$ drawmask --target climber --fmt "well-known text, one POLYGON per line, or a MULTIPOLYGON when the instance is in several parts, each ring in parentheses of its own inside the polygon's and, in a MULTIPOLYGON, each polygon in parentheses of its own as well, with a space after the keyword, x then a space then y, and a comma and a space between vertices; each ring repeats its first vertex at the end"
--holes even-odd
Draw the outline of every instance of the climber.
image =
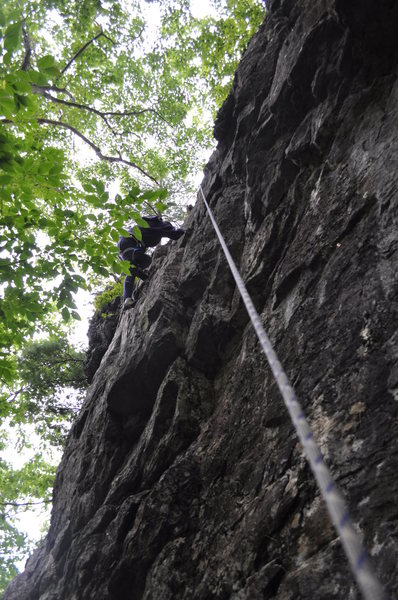
POLYGON ((133 304, 132 296, 135 276, 145 281, 149 275, 146 270, 150 265, 152 261, 151 256, 146 254, 147 248, 154 247, 160 243, 162 236, 176 241, 185 233, 185 229, 174 227, 169 221, 164 221, 158 216, 143 216, 149 227, 139 227, 143 238, 139 240, 134 236, 132 227, 128 228, 130 235, 129 237, 120 236, 118 244, 121 260, 127 260, 131 263, 130 274, 125 277, 123 293, 124 308, 130 308, 133 304))

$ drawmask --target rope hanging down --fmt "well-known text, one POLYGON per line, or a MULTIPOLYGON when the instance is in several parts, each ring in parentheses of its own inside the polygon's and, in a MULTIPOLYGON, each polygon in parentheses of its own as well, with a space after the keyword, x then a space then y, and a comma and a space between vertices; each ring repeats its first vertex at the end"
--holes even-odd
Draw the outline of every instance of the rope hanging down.
POLYGON ((377 578, 370 560, 354 527, 343 497, 329 469, 326 465, 293 389, 264 329, 259 316, 250 297, 207 202, 201 186, 200 191, 205 205, 246 308, 256 333, 270 366, 311 468, 327 506, 330 515, 341 541, 355 578, 365 600, 387 600, 387 596, 377 578))

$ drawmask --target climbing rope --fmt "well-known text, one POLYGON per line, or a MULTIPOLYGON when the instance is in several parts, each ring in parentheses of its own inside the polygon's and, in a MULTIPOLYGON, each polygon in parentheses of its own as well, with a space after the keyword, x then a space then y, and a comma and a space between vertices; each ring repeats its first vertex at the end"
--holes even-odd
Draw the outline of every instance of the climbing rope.
POLYGON ((200 191, 208 213, 225 255, 241 296, 245 305, 253 326, 272 371, 311 468, 327 506, 330 515, 341 541, 355 578, 363 595, 366 600, 387 600, 387 596, 377 578, 369 557, 354 527, 344 499, 329 469, 326 465, 293 389, 264 329, 262 323, 215 220, 212 212, 207 202, 201 186, 200 191))

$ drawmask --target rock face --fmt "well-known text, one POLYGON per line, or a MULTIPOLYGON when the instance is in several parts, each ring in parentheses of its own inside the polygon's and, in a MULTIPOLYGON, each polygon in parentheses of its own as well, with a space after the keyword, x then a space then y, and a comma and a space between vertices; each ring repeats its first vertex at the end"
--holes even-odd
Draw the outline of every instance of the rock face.
POLYGON ((88 342, 89 346, 86 355, 84 367, 85 372, 88 382, 91 383, 95 373, 100 365, 101 361, 111 342, 115 332, 120 316, 121 297, 118 297, 113 300, 102 307, 100 311, 95 312, 90 322, 88 333, 88 342))
MULTIPOLYGON (((83 600, 265 599, 295 600, 356 599, 360 596, 261 351, 202 203, 199 199, 186 223, 187 235, 155 250, 150 279, 141 287, 135 307, 122 315, 112 341, 96 373, 80 415, 72 429, 56 479, 51 529, 45 541, 28 562, 25 571, 7 588, 6 600, 83 600)), ((390 598, 397 598, 398 505, 397 458, 398 454, 397 209, 398 159, 397 3, 389 0, 269 0, 266 21, 251 41, 214 128, 219 145, 206 168, 203 188, 269 334, 301 400, 324 455, 339 482, 390 598)))

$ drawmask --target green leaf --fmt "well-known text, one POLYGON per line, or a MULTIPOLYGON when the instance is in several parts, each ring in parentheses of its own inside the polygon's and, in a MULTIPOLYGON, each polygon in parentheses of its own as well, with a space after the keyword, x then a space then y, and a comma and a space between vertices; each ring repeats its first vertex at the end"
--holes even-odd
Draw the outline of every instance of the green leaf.
POLYGON ((31 93, 30 79, 28 73, 23 71, 19 71, 7 78, 7 82, 11 84, 16 91, 22 93, 31 93))
POLYGON ((3 174, 1 175, 0 176, 0 185, 6 185, 12 181, 14 181, 14 179, 11 175, 7 174, 3 174))
POLYGON ((40 71, 45 70, 47 70, 56 67, 55 58, 51 55, 47 55, 43 57, 42 57, 37 61, 37 65, 40 71))
POLYGON ((131 266, 129 262, 125 261, 121 261, 120 266, 121 264, 121 270, 124 274, 128 275, 130 274, 130 270, 131 266))
POLYGON ((118 241, 120 236, 119 232, 115 229, 114 228, 111 232, 111 236, 113 240, 117 242, 118 241))
POLYGON ((15 24, 9 25, 5 31, 4 42, 4 47, 9 53, 13 53, 17 49, 21 42, 22 26, 21 22, 15 24))
POLYGON ((128 198, 131 200, 135 200, 140 192, 140 188, 138 186, 134 186, 129 190, 128 194, 128 198))
POLYGON ((99 180, 93 179, 92 182, 96 189, 99 194, 103 194, 105 190, 105 187, 103 182, 99 180))
POLYGON ((90 204, 96 207, 101 207, 102 205, 102 203, 98 196, 94 194, 90 194, 85 196, 85 200, 90 204))
POLYGON ((143 239, 142 238, 142 234, 140 228, 136 226, 134 226, 133 229, 133 235, 139 240, 143 239))
POLYGON ((3 57, 3 63, 6 65, 10 65, 12 60, 12 52, 6 52, 3 57))
POLYGON ((31 82, 39 86, 46 86, 48 83, 48 77, 42 72, 36 71, 32 69, 32 70, 29 71, 29 75, 31 82))
POLYGON ((83 189, 87 192, 90 193, 94 191, 95 189, 91 181, 89 182, 83 182, 82 185, 83 189))
POLYGON ((158 211, 162 212, 166 210, 168 208, 167 205, 160 201, 155 203, 155 206, 158 211))
POLYGON ((132 216, 139 226, 146 228, 148 228, 148 222, 144 219, 141 217, 139 213, 133 213, 133 215, 132 216))
POLYGON ((70 318, 70 313, 68 309, 69 308, 64 307, 61 312, 64 322, 69 322, 70 318))
POLYGON ((57 67, 49 67, 47 68, 42 70, 41 72, 42 72, 50 79, 52 79, 56 77, 59 73, 59 71, 57 67))
POLYGON ((161 200, 163 200, 168 197, 169 193, 167 189, 163 189, 159 191, 158 198, 161 200))
POLYGON ((22 23, 12 23, 12 24, 8 26, 4 33, 4 38, 7 39, 16 37, 21 36, 22 32, 22 23))
POLYGON ((4 36, 5 36, 5 39, 12 37, 12 38, 16 36, 21 35, 22 31, 22 23, 15 23, 10 25, 6 28, 4 36))
POLYGON ((34 313, 41 313, 42 311, 42 309, 40 305, 38 304, 30 304, 28 308, 29 312, 34 313))
POLYGON ((158 198, 158 191, 156 190, 148 190, 141 194, 140 193, 140 198, 143 199, 149 200, 150 201, 155 199, 158 198))
POLYGON ((17 110, 17 108, 14 99, 8 98, 0 97, 0 107, 6 117, 11 119, 17 110))

